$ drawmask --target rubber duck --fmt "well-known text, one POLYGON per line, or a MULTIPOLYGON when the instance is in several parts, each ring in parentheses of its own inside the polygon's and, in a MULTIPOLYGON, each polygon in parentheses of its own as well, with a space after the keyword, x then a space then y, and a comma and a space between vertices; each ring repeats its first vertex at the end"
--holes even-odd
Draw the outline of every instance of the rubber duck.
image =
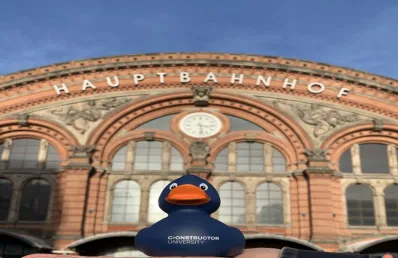
POLYGON ((219 208, 220 204, 220 198, 218 193, 214 187, 207 181, 195 175, 185 175, 168 184, 161 193, 158 202, 159 206, 168 216, 149 227, 143 229, 138 232, 135 238, 135 248, 149 256, 207 256, 230 257, 238 255, 243 251, 245 244, 245 239, 243 234, 239 229, 229 226, 209 216, 219 208))

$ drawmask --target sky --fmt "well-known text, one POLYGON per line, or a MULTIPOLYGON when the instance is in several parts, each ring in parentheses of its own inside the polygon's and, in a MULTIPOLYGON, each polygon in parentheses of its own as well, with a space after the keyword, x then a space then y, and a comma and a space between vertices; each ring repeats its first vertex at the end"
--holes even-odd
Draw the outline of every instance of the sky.
POLYGON ((10 1, 2 0, 0 8, 0 75, 51 64, 83 59, 115 55, 169 52, 220 52, 274 56, 299 59, 347 67, 398 79, 398 0, 240 0, 202 0, 198 1, 180 0, 64 0, 14 0, 10 1))

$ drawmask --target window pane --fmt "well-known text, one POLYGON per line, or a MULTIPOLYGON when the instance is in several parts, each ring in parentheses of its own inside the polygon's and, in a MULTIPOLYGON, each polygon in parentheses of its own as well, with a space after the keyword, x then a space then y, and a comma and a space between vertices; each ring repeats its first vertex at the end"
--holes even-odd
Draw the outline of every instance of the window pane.
POLYGON ((236 149, 237 149, 236 168, 237 172, 264 172, 264 145, 260 143, 238 143, 236 149))
POLYGON ((7 179, 1 178, 0 179, 0 221, 3 220, 7 220, 9 212, 11 200, 12 196, 13 188, 11 181, 7 179))
POLYGON ((282 193, 280 188, 278 185, 271 183, 263 183, 257 188, 256 201, 256 205, 257 209, 256 213, 257 215, 256 219, 258 224, 283 224, 283 212, 282 193))
POLYGON ((234 224, 245 224, 245 193, 243 187, 239 183, 233 182, 227 182, 222 185, 219 191, 221 198, 221 203, 219 211, 219 219, 225 223, 234 224))
POLYGON ((169 115, 157 118, 147 122, 137 127, 135 130, 150 129, 165 130, 169 131, 170 129, 171 122, 172 118, 176 115, 172 114, 174 115, 169 115))
POLYGON ((1 161, 1 157, 4 149, 4 143, 0 143, 0 159, 1 161))
POLYGON ((272 171, 275 173, 282 173, 286 172, 286 162, 285 158, 281 152, 275 148, 273 146, 272 151, 272 167, 273 167, 272 171))
POLYGON ((38 155, 40 146, 40 140, 36 139, 12 139, 12 145, 10 157, 10 163, 9 163, 11 168, 37 168, 38 155))
POLYGON ((49 144, 48 146, 46 164, 46 168, 49 169, 59 169, 60 165, 59 167, 60 160, 59 155, 55 148, 51 145, 49 144))
POLYGON ((133 223, 138 221, 140 204, 141 192, 140 185, 139 187, 138 183, 132 180, 124 180, 119 182, 115 185, 114 194, 114 198, 112 203, 112 207, 111 222, 120 222, 133 223))
POLYGON ((172 147, 171 150, 171 159, 170 170, 175 171, 183 171, 184 166, 184 162, 181 154, 176 148, 172 147))
POLYGON ((340 172, 351 173, 353 172, 352 162, 351 151, 352 150, 348 149, 340 156, 339 165, 340 172))
POLYGON ((347 209, 349 218, 349 225, 365 225, 367 226, 375 224, 375 218, 373 200, 373 196, 371 188, 369 186, 356 184, 348 187, 346 193, 347 205, 347 209))
POLYGON ((149 222, 154 223, 166 217, 168 214, 161 210, 158 204, 158 200, 160 195, 163 190, 170 182, 171 181, 165 180, 161 180, 156 182, 151 186, 149 199, 148 220, 149 222))
POLYGON ((45 221, 47 217, 48 210, 51 193, 51 185, 46 181, 42 179, 33 179, 24 186, 22 193, 19 214, 19 220, 24 221, 45 221))
POLYGON ((114 157, 112 161, 112 169, 115 170, 125 170, 126 168, 126 162, 127 150, 127 146, 125 146, 118 150, 114 157))
POLYGON ((227 115, 231 125, 230 131, 238 131, 247 130, 264 131, 264 129, 257 125, 247 120, 233 116, 229 115, 227 115))
POLYGON ((215 170, 219 171, 228 172, 228 148, 224 148, 221 152, 220 151, 217 157, 216 156, 215 165, 215 170))
POLYGON ((152 142, 146 141, 139 141, 141 142, 137 142, 136 149, 136 156, 134 168, 137 170, 161 170, 162 166, 162 142, 150 141, 152 142))
POLYGON ((361 165, 362 173, 389 173, 388 155, 387 150, 387 145, 383 144, 370 144, 360 144, 360 153, 361 165))
POLYGON ((385 189, 385 203, 387 219, 387 225, 390 226, 398 226, 398 185, 391 185, 385 189))

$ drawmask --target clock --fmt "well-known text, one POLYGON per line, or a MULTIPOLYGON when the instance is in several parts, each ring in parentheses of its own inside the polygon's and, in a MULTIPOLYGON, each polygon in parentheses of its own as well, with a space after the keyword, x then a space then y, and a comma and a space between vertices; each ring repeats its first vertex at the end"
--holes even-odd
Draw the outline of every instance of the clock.
POLYGON ((179 125, 182 132, 191 137, 198 138, 204 138, 213 136, 217 134, 221 130, 222 124, 221 120, 216 116, 209 113, 203 112, 192 113, 187 115, 181 119, 179 125))

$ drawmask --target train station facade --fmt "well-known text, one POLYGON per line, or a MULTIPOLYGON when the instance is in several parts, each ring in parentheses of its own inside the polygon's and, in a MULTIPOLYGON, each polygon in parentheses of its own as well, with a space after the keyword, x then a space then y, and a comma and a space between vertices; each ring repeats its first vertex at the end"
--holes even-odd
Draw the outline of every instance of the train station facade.
POLYGON ((51 253, 77 253, 82 255, 145 256, 133 248, 136 232, 167 216, 158 206, 157 200, 161 191, 168 183, 184 174, 195 174, 210 181, 221 194, 221 208, 211 216, 242 230, 247 240, 247 248, 288 246, 310 250, 369 253, 398 254, 398 81, 369 73, 325 64, 286 58, 222 53, 161 53, 157 54, 117 56, 75 61, 47 66, 0 76, 0 257, 10 258, 36 252, 51 253))

